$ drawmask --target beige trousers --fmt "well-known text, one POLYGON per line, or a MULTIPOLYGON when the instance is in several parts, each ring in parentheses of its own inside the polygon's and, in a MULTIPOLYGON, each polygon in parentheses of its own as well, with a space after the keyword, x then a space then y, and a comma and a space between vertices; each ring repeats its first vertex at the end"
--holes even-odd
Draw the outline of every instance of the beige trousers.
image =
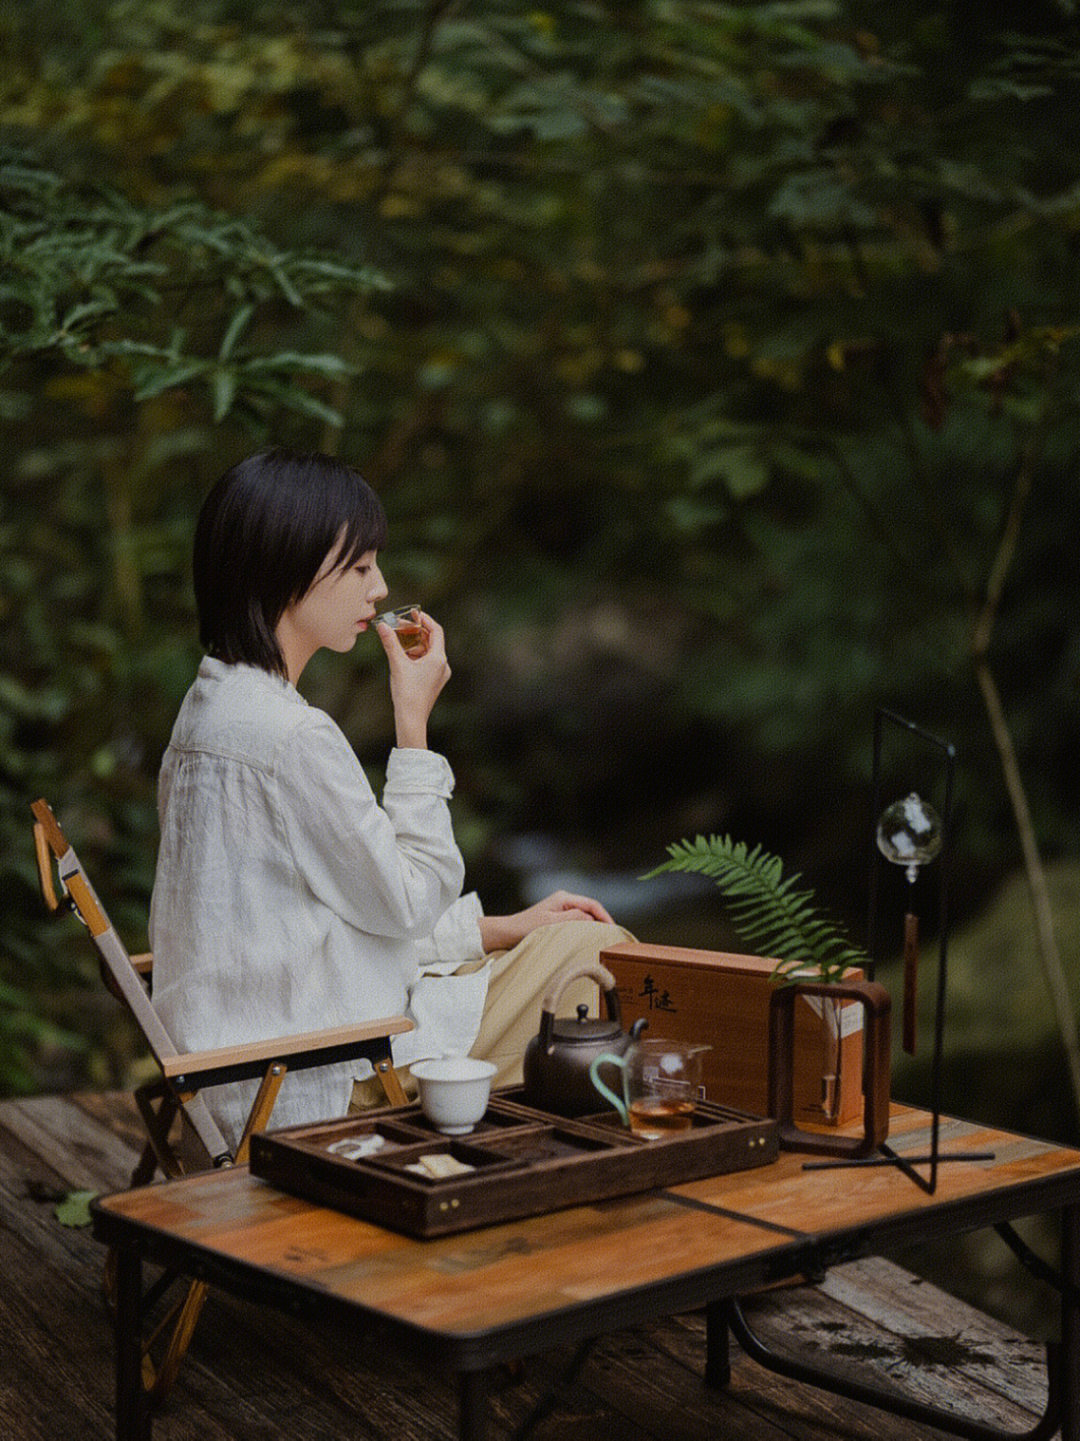
MULTIPOLYGON (((631 933, 620 926, 592 921, 561 921, 538 927, 512 949, 492 954, 488 988, 480 1029, 470 1055, 493 1062, 497 1067, 493 1089, 519 1084, 522 1079, 522 1059, 529 1040, 538 1034, 542 1007, 557 974, 567 967, 596 967, 600 950, 635 939, 631 933)), ((578 1004, 588 1004, 590 1015, 598 1015, 598 986, 592 978, 577 979, 552 998, 556 1017, 574 1017, 578 1004)), ((354 1082, 349 1113, 386 1104, 379 1081, 374 1077, 354 1082)), ((407 1093, 415 1098, 419 1090, 407 1067, 401 1067, 398 1074, 407 1093)), ((462 971, 475 969, 478 962, 464 964, 462 971)))

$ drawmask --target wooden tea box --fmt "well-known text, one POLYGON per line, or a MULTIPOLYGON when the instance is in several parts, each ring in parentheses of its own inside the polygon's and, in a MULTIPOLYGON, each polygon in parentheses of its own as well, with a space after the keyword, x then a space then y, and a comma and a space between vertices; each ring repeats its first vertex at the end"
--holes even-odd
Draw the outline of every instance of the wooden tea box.
MULTIPOLYGON (((768 1113, 768 1016, 773 983, 769 979, 777 961, 764 957, 643 943, 626 943, 601 951, 599 960, 615 976, 624 1029, 643 1016, 649 1024, 645 1035, 706 1043, 713 1048, 703 1056, 703 1079, 708 1100, 759 1115, 768 1113)), ((863 1008, 857 1001, 841 1007, 838 1077, 839 1103, 830 1119, 822 1111, 822 1071, 828 1048, 826 1027, 807 997, 796 1002, 794 1056, 794 1120, 803 1126, 846 1125, 862 1116, 863 1008)), ((862 979, 862 971, 852 968, 847 979, 862 979)))

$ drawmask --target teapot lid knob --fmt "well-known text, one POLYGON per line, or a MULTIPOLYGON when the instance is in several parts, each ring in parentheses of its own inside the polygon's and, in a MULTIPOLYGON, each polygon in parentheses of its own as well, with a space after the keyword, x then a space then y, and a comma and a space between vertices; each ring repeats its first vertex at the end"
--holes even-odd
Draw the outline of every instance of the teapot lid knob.
POLYGON ((579 1003, 576 1008, 576 1012, 579 1023, 583 1023, 587 1020, 589 1007, 587 1003, 579 1003))

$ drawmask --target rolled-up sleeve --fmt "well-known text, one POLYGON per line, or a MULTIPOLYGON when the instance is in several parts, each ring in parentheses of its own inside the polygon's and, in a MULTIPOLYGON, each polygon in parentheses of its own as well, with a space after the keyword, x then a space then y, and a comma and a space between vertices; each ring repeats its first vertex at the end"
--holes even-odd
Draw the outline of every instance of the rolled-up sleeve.
POLYGON ((417 951, 421 966, 428 971, 437 968, 449 972, 463 963, 481 959, 484 955, 480 926, 483 910, 478 896, 474 891, 461 896, 444 914, 437 923, 431 936, 417 940, 417 951))
POLYGON ((448 801, 453 791, 453 774, 445 757, 427 750, 392 750, 381 808, 357 758, 341 731, 323 713, 311 710, 283 742, 275 769, 285 838, 299 877, 321 902, 358 929, 379 936, 415 939, 430 936, 442 916, 461 894, 465 865, 453 837, 448 801))

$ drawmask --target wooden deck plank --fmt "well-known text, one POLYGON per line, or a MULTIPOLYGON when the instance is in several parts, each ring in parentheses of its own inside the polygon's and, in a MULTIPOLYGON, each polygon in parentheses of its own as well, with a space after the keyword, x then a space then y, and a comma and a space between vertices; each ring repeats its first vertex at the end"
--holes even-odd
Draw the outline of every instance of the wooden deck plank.
MULTIPOLYGON (((72 1436, 103 1441, 112 1435, 112 1338, 100 1286, 104 1253, 87 1230, 58 1225, 54 1203, 67 1189, 124 1187, 136 1155, 138 1121, 128 1097, 36 1097, 0 1104, 0 1328, 6 1347, 0 1375, 0 1436, 43 1441, 72 1436)), ((363 1441, 451 1441, 456 1434, 456 1393, 449 1375, 388 1350, 385 1339, 344 1323, 320 1328, 212 1291, 174 1392, 154 1424, 155 1441, 337 1441, 345 1435, 363 1441)), ((719 1394, 704 1385, 704 1318, 693 1313, 629 1329, 601 1339, 573 1387, 559 1391, 557 1403, 533 1433, 535 1441, 590 1441, 610 1435, 626 1441, 800 1441, 879 1441, 933 1441, 938 1433, 775 1376, 732 1349, 733 1385, 719 1394)), ((980 1416, 1023 1431, 1044 1397, 1041 1348, 890 1263, 870 1259, 834 1269, 821 1286, 778 1291, 753 1303, 757 1326, 833 1361, 859 1346, 879 1355, 881 1373, 912 1386, 937 1405, 950 1393, 980 1416), (920 1335, 967 1345, 971 1366, 915 1364, 920 1335)), ((567 1361, 566 1349, 527 1359, 520 1379, 503 1376, 491 1399, 498 1433, 521 1422, 567 1361)))
POLYGON ((982 1384, 1029 1411, 1042 1412, 1046 1402, 1045 1347, 957 1298, 949 1296, 885 1258, 872 1257, 859 1265, 857 1278, 842 1266, 827 1274, 820 1285, 821 1294, 880 1326, 931 1364, 946 1365, 967 1350, 977 1354, 973 1364, 982 1376, 982 1384))
MULTIPOLYGON (((766 1429, 766 1435, 802 1441, 881 1441, 886 1436, 902 1441, 941 1441, 941 1433, 906 1421, 884 1416, 878 1410, 846 1400, 821 1389, 791 1381, 748 1361, 733 1345, 730 1395, 766 1429)), ((657 1327, 652 1337, 661 1356, 680 1363, 699 1378, 704 1368, 705 1342, 704 1316, 693 1312, 657 1327)))
POLYGON ((1018 1433, 1030 1425, 1030 1413, 1008 1402, 999 1389, 985 1384, 986 1373, 998 1367, 1001 1354, 963 1336, 962 1327, 955 1326, 941 1292, 935 1329, 917 1338, 908 1330, 894 1333, 858 1311, 839 1306, 815 1286, 792 1289, 780 1304, 772 1297, 746 1305, 747 1319, 762 1341, 774 1350, 828 1370, 845 1379, 874 1385, 883 1392, 1018 1433))
POLYGON ((87 1310, 85 1292, 79 1281, 38 1262, 38 1254, 6 1224, 0 1230, 0 1273, 4 1278, 2 1312, 3 1316, 4 1358, 0 1373, 0 1434, 25 1441, 54 1441, 58 1436, 108 1435, 112 1397, 100 1388, 84 1384, 87 1375, 107 1374, 111 1349, 108 1332, 102 1325, 79 1325, 87 1310), (70 1331, 62 1327, 66 1317, 74 1324, 70 1331))
MULTIPOLYGON (((696 1334, 685 1331, 685 1344, 678 1346, 670 1341, 674 1323, 667 1321, 604 1338, 583 1376, 582 1383, 649 1426, 652 1433, 669 1441, 716 1441, 717 1437, 756 1441, 831 1441, 848 1430, 837 1428, 837 1417, 847 1414, 847 1403, 837 1404, 805 1387, 782 1383, 789 1408, 782 1417, 779 1409, 763 1405, 761 1382, 768 1374, 734 1352, 732 1385, 725 1391, 712 1390, 703 1381, 705 1353, 703 1317, 696 1334)), ((860 1441, 882 1441, 882 1417, 874 1417, 875 1430, 850 1433, 860 1441)), ((905 1428, 889 1434, 905 1441, 914 1441, 914 1434, 905 1428)), ((768 1391, 780 1389, 766 1383, 768 1391)))
POLYGON ((0 1110, 0 1126, 46 1162, 73 1189, 115 1190, 127 1186, 135 1158, 129 1145, 103 1122, 90 1116, 67 1099, 46 1096, 5 1102, 0 1110))
MULTIPOLYGON (((113 1351, 111 1325, 102 1294, 104 1251, 84 1228, 61 1226, 55 1216, 55 1202, 83 1172, 84 1145, 66 1164, 50 1139, 45 1160, 0 1124, 0 1270, 5 1282, 0 1294, 0 1334, 5 1338, 4 1363, 0 1381, 0 1436, 51 1441, 69 1437, 107 1438, 113 1431, 113 1351)), ((204 1411, 195 1394, 182 1441, 235 1441, 227 1423, 204 1411)), ((223 1394, 220 1414, 227 1418, 229 1400, 223 1394)), ((0 1121, 9 1119, 6 1106, 0 1108, 0 1121)), ((51 1127, 35 1133, 47 1137, 51 1127)))
POLYGON ((87 1115, 103 1123, 132 1153, 141 1152, 145 1139, 145 1129, 132 1094, 125 1092, 82 1092, 51 1098, 73 1106, 87 1115))
MULTIPOLYGON (((25 1382, 11 1383, 12 1392, 24 1392, 21 1409, 12 1394, 0 1408, 13 1422, 1 1435, 21 1438, 42 1416, 43 1436, 55 1441, 68 1435, 105 1436, 111 1435, 113 1354, 110 1323, 100 1288, 105 1253, 85 1229, 60 1226, 53 1207, 65 1184, 86 1179, 85 1158, 99 1137, 92 1126, 66 1168, 54 1140, 70 1126, 70 1115, 48 1124, 28 1126, 26 1106, 19 1104, 14 1128, 0 1127, 0 1196, 5 1218, 18 1216, 23 1254, 3 1255, 5 1278, 12 1278, 0 1303, 0 1314, 7 1312, 25 1382), (95 1346, 80 1373, 50 1378, 36 1338, 46 1337, 46 1351, 71 1334, 94 1338, 95 1346), (62 1421, 69 1393, 79 1395, 78 1425, 69 1431, 62 1421), (43 1156, 30 1149, 35 1138, 42 1143, 43 1156)), ((355 1409, 365 1410, 354 1368, 342 1365, 342 1357, 355 1351, 355 1338, 337 1345, 297 1323, 221 1295, 210 1297, 183 1372, 183 1404, 164 1414, 154 1433, 168 1438, 174 1426, 177 1441, 234 1441, 247 1427, 256 1436, 285 1435, 295 1413, 301 1410, 304 1441, 334 1441, 346 1428, 358 1437, 397 1434, 405 1441, 451 1433, 437 1430, 443 1418, 453 1416, 454 1397, 449 1382, 423 1407, 424 1378, 412 1375, 416 1429, 398 1425, 390 1386, 380 1389, 376 1414, 388 1424, 365 1431, 354 1427, 355 1409), (246 1384, 234 1391, 228 1379, 243 1376, 246 1384)), ((130 1152, 121 1161, 123 1175, 130 1169, 130 1152)), ((4 1122, 12 1117, 0 1106, 4 1122)))

